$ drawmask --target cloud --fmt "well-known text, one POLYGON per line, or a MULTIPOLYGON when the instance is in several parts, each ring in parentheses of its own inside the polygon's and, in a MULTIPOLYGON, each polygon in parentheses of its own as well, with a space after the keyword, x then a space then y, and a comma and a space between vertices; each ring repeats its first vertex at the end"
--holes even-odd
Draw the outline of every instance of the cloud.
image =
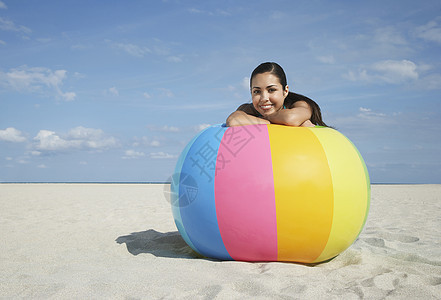
POLYGON ((400 46, 408 44, 406 40, 399 31, 393 27, 389 26, 390 27, 378 28, 376 31, 374 37, 374 41, 378 43, 391 45, 389 44, 400 46))
POLYGON ((160 88, 160 90, 162 94, 163 97, 171 98, 174 97, 174 93, 169 89, 165 88, 160 88))
POLYGON ((360 107, 359 110, 360 114, 359 112, 358 117, 365 118, 373 118, 371 117, 380 118, 387 117, 386 114, 372 111, 372 109, 368 108, 360 107))
POLYGON ((395 61, 397 60, 386 60, 384 61, 380 61, 371 65, 366 68, 363 68, 357 71, 359 72, 350 71, 343 76, 345 78, 352 81, 386 82, 392 84, 401 84, 410 81, 414 81, 419 78, 418 67, 416 64, 411 61, 407 60, 395 61))
POLYGON ((328 55, 326 56, 318 56, 317 59, 319 61, 326 64, 333 64, 335 63, 335 59, 333 55, 328 55))
POLYGON ((150 157, 154 159, 170 159, 175 158, 178 156, 167 153, 163 152, 153 152, 155 153, 150 153, 150 157))
POLYGON ((415 32, 416 36, 420 38, 425 40, 434 42, 439 43, 441 44, 441 26, 438 22, 441 18, 436 18, 438 19, 433 20, 422 26, 416 27, 415 32))
POLYGON ((61 135, 49 130, 40 130, 34 138, 35 144, 35 148, 40 151, 57 151, 80 150, 101 150, 117 146, 117 141, 114 137, 106 136, 101 129, 87 128, 80 126, 70 130, 66 135, 61 135))
POLYGON ((199 15, 218 16, 231 16, 231 13, 221 9, 217 9, 214 11, 209 11, 203 10, 196 8, 191 8, 186 10, 192 14, 199 15))
POLYGON ((145 156, 146 155, 142 152, 138 152, 134 150, 126 150, 125 153, 125 155, 121 158, 126 159, 135 159, 140 158, 145 156))
POLYGON ((160 141, 156 140, 152 140, 149 138, 145 136, 144 136, 141 138, 135 137, 134 140, 135 140, 132 144, 133 147, 146 146, 154 147, 158 147, 161 145, 160 141))
POLYGON ((149 125, 147 127, 150 131, 161 132, 178 132, 181 130, 178 127, 174 126, 165 125, 161 126, 149 125))
POLYGON ((4 18, 0 17, 0 30, 6 31, 10 31, 17 32, 25 34, 29 34, 33 31, 27 27, 21 25, 17 25, 13 22, 4 18))
POLYGON ((152 96, 148 93, 146 91, 144 94, 143 92, 143 97, 146 99, 151 99, 152 96))
POLYGON ((173 62, 177 63, 182 62, 182 58, 177 56, 170 56, 166 59, 170 62, 173 62))
POLYGON ((55 92, 58 97, 60 97, 66 101, 71 101, 75 99, 76 95, 74 92, 63 92, 61 89, 63 82, 66 78, 67 70, 57 70, 53 71, 47 68, 39 67, 30 68, 26 66, 23 66, 18 68, 12 69, 5 73, 0 71, 0 84, 21 92, 35 92, 44 90, 46 88, 55 92))
POLYGON ((124 51, 130 55, 141 58, 148 54, 149 54, 152 52, 149 48, 132 44, 130 43, 126 44, 122 43, 115 43, 114 46, 124 51))
POLYGON ((248 77, 244 77, 241 82, 241 85, 244 89, 249 90, 250 88, 250 78, 248 77))
POLYGON ((197 132, 199 132, 211 126, 212 125, 208 124, 204 123, 205 124, 201 124, 194 126, 194 130, 197 132))
POLYGON ((116 87, 111 87, 111 89, 110 87, 108 91, 111 92, 109 93, 115 96, 119 96, 119 92, 116 87))
POLYGON ((26 141, 26 137, 23 136, 22 132, 12 127, 9 127, 4 130, 0 130, 0 141, 17 142, 24 142, 26 141))
POLYGON ((6 4, 2 1, 0 1, 0 9, 7 9, 7 8, 6 4))
POLYGON ((159 131, 166 132, 178 132, 180 131, 178 127, 165 125, 159 129, 159 131))

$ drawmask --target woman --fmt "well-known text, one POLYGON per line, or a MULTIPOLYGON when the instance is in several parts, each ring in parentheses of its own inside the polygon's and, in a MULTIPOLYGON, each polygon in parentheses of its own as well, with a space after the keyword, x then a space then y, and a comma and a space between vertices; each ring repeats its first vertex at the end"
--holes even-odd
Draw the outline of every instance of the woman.
POLYGON ((302 95, 290 92, 288 87, 285 73, 281 66, 273 62, 267 62, 261 64, 251 73, 250 86, 252 98, 252 103, 243 104, 227 118, 226 126, 237 126, 257 124, 279 124, 291 126, 312 127, 317 125, 322 126, 328 126, 322 121, 321 112, 319 106, 311 99, 302 95))

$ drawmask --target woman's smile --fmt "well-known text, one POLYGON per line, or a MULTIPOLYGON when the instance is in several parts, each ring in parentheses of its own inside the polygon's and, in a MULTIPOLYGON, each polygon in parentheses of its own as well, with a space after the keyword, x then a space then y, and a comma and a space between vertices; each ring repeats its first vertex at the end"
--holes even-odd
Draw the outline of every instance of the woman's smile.
POLYGON ((274 75, 267 72, 265 73, 258 74, 252 79, 251 88, 252 100, 254 107, 260 114, 264 116, 268 116, 276 112, 282 108, 284 103, 284 100, 287 95, 289 90, 287 85, 285 88, 281 84, 279 79, 274 75))

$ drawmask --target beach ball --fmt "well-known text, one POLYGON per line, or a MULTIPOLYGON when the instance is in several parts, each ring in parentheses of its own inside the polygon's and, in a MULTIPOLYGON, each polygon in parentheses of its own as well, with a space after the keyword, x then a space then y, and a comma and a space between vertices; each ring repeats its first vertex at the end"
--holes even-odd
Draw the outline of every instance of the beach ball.
POLYGON ((350 140, 336 130, 325 127, 294 127, 271 124, 228 127, 221 125, 212 126, 199 133, 185 148, 179 158, 171 182, 171 198, 173 217, 179 232, 188 245, 203 256, 223 260, 254 261, 287 261, 303 263, 317 263, 331 259, 349 247, 359 235, 367 218, 370 201, 370 182, 365 164, 359 152, 350 140))

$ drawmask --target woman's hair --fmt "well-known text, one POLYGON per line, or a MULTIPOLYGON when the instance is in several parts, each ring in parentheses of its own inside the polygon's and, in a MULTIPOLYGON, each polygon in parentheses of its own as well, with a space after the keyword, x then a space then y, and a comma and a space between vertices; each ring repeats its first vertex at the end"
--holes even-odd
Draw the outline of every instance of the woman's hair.
MULTIPOLYGON (((287 107, 291 107, 295 102, 300 101, 305 101, 310 107, 312 111, 312 115, 310 119, 311 122, 316 125, 330 127, 324 123, 322 119, 320 107, 316 102, 311 99, 307 97, 290 91, 284 101, 284 105, 287 107)), ((266 62, 261 64, 253 70, 250 80, 250 88, 251 86, 251 81, 257 74, 268 73, 272 74, 278 78, 283 88, 287 87, 287 82, 286 75, 282 67, 278 64, 274 62, 266 62)))
POLYGON ((279 79, 281 84, 284 89, 287 85, 287 81, 285 73, 282 67, 276 63, 274 62, 266 62, 259 65, 259 66, 255 68, 251 75, 250 81, 250 85, 251 87, 251 82, 254 77, 258 74, 266 73, 268 72, 274 75, 279 79))
POLYGON ((321 110, 319 106, 316 102, 309 98, 303 95, 291 92, 290 91, 284 101, 284 105, 287 107, 291 107, 295 102, 300 101, 304 101, 310 106, 312 113, 310 120, 313 124, 321 126, 330 127, 324 123, 322 119, 321 110))

